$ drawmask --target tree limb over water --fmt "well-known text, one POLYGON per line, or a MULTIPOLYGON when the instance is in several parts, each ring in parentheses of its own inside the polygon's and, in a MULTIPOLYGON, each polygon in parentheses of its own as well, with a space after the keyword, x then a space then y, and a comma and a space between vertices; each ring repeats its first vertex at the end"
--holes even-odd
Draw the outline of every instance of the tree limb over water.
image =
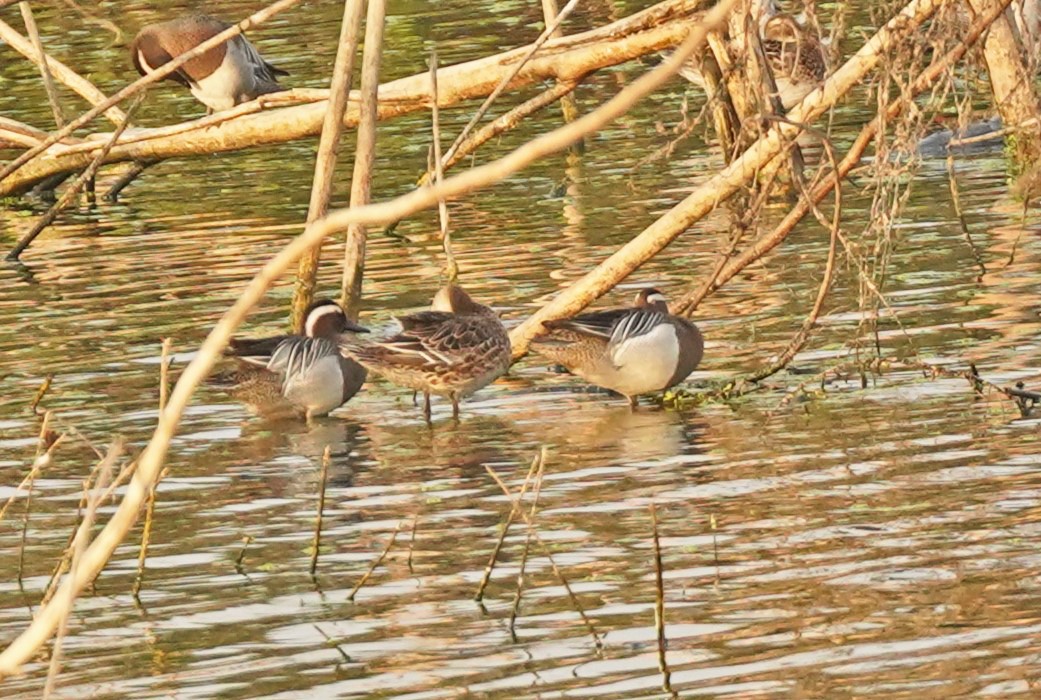
POLYGON ((305 252, 333 233, 344 230, 349 222, 382 225, 436 205, 439 199, 455 196, 494 184, 547 155, 561 151, 579 139, 598 130, 624 114, 668 80, 691 54, 703 46, 706 33, 724 20, 737 0, 723 0, 692 27, 686 28, 689 35, 667 61, 621 90, 613 99, 579 119, 531 141, 500 160, 477 167, 445 180, 442 184, 417 190, 394 200, 346 210, 337 210, 307 226, 306 230, 266 264, 212 330, 198 352, 178 379, 151 439, 137 461, 136 470, 116 511, 84 552, 76 572, 65 577, 60 587, 61 596, 39 609, 32 623, 0 655, 0 679, 17 672, 51 637, 83 588, 98 575, 135 523, 151 489, 162 470, 172 440, 195 389, 216 365, 228 340, 274 282, 305 252))
MULTIPOLYGON (((689 32, 692 22, 702 16, 707 0, 668 0, 606 26, 549 41, 531 58, 509 85, 510 90, 548 79, 570 84, 599 69, 616 65, 680 44, 689 32)), ((106 156, 105 163, 204 155, 282 143, 319 134, 327 106, 328 90, 310 90, 307 95, 320 100, 311 103, 257 112, 255 103, 240 106, 248 112, 210 127, 214 118, 158 129, 139 129, 126 134, 106 156), (167 133, 173 127, 178 133, 167 133)), ((489 95, 529 50, 526 46, 496 55, 443 68, 438 75, 440 108, 489 95)), ((102 142, 69 149, 51 148, 0 181, 0 197, 21 194, 38 182, 58 174, 80 170, 89 164, 102 142)), ((379 86, 379 120, 429 109, 430 79, 426 71, 379 86)), ((344 120, 345 127, 356 127, 359 119, 359 92, 352 91, 344 120)), ((95 134, 92 138, 105 139, 106 134, 95 134)))

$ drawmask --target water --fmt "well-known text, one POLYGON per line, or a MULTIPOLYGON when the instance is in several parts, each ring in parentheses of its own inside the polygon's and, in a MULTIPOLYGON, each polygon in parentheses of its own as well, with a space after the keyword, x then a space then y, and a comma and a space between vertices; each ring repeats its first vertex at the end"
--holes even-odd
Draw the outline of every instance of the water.
MULTIPOLYGON (((264 422, 212 387, 200 389, 182 425, 162 484, 141 602, 131 599, 139 533, 122 546, 69 621, 60 697, 296 698, 325 697, 663 697, 656 652, 650 503, 659 509, 671 684, 683 697, 878 697, 1035 696, 1041 676, 1041 585, 1038 550, 1041 485, 1038 421, 995 396, 975 397, 965 380, 929 377, 907 368, 834 382, 823 395, 784 402, 786 392, 849 355, 860 317, 855 272, 844 261, 817 334, 792 364, 804 373, 777 375, 771 389, 734 401, 666 411, 646 403, 638 412, 530 359, 466 403, 458 426, 439 402, 429 429, 406 392, 377 381, 331 418, 311 424, 264 422), (482 605, 471 600, 510 504, 486 469, 517 491, 533 456, 544 446, 548 455, 536 522, 546 549, 532 546, 514 638, 508 624, 526 532, 512 529, 482 605), (332 454, 318 580, 308 575, 319 466, 327 444, 332 454), (600 653, 546 555, 548 549, 605 646, 600 653), (397 542, 352 603, 345 598, 398 528, 397 542)), ((68 213, 29 249, 22 266, 0 266, 0 498, 7 499, 32 459, 39 423, 26 409, 45 375, 55 375, 44 403, 68 437, 34 491, 21 584, 17 577, 24 498, 0 524, 0 645, 26 626, 75 520, 82 478, 115 434, 139 450, 155 426, 160 339, 173 338, 176 373, 259 266, 299 231, 307 206, 313 142, 266 150, 163 163, 131 187, 120 204, 68 213)), ((489 190, 450 206, 463 283, 513 324, 661 214, 719 165, 698 137, 685 142, 671 159, 636 167, 642 157, 665 142, 654 122, 677 123, 686 84, 676 81, 590 141, 584 157, 557 155, 489 190)), ((972 360, 988 380, 1037 388, 1040 252, 1035 223, 1010 197, 999 153, 959 162, 962 203, 983 273, 957 222, 943 165, 922 168, 896 232, 885 295, 901 322, 882 321, 878 341, 890 356, 913 358, 962 369, 972 360)), ((696 317, 708 340, 706 360, 684 387, 697 392, 750 373, 784 347, 813 302, 827 250, 827 232, 808 219, 783 247, 705 302, 696 317)), ((481 3, 480 35, 474 35, 471 3, 392 3, 384 72, 389 79, 421 70, 431 39, 445 62, 480 56, 537 35, 538 3, 481 3)), ((371 237, 364 320, 375 325, 429 302, 442 266, 434 212, 404 222, 400 238, 371 237)), ((290 12, 253 36, 270 60, 291 71, 293 86, 321 87, 331 65, 340 10, 331 3, 290 12), (315 40, 306 49, 297 42, 304 11, 315 40)), ((717 213, 683 236, 603 303, 626 303, 634 288, 650 283, 676 298, 706 274, 729 235, 726 217, 717 213)), ((131 77, 129 63, 101 29, 85 31, 74 15, 40 12, 45 42, 61 57, 71 57, 108 92, 131 77)), ((427 116, 416 115, 380 125, 375 195, 382 200, 405 191, 425 166, 427 116)), ((2 51, 0 113, 45 127, 50 117, 32 69, 2 51)), ((192 98, 170 86, 150 94, 140 121, 153 126, 200 113, 192 98)), ((261 334, 281 329, 292 284, 287 276, 266 298, 243 332, 261 334)), ((130 2, 102 9, 128 31, 189 6, 130 2)), ((592 109, 640 71, 632 65, 595 76, 578 93, 581 108, 592 109)), ((47 667, 42 656, 3 687, 4 698, 38 698, 47 667)), ((481 154, 491 158, 552 127, 559 113, 553 108, 481 154)), ((847 186, 844 227, 855 237, 870 217, 864 193, 847 186)), ((4 211, 0 242, 7 248, 32 222, 23 204, 4 211)), ((579 9, 583 26, 629 13, 638 2, 579 9)), ((342 246, 327 244, 320 286, 335 294, 342 246)), ((445 112, 445 134, 457 133, 473 106, 445 112)), ((247 15, 250 3, 224 2, 213 10, 228 18, 247 15)), ((348 137, 336 202, 343 204, 352 154, 348 137)), ((863 117, 851 106, 840 113, 840 124, 863 117)))

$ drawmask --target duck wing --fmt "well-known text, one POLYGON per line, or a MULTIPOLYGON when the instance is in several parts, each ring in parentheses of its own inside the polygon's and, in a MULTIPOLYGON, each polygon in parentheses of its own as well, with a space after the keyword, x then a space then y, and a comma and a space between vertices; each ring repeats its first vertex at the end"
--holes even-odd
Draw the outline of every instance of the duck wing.
POLYGON ((363 341, 347 336, 341 336, 340 347, 360 363, 372 367, 396 368, 434 372, 456 367, 483 353, 500 342, 499 334, 489 332, 488 324, 493 319, 477 316, 460 316, 446 312, 428 311, 397 318, 403 329, 400 333, 378 341, 363 341))
POLYGON ((288 335, 280 335, 262 338, 232 338, 224 352, 225 356, 236 357, 244 361, 265 366, 280 345, 280 344, 293 337, 288 335))
POLYGON ((289 75, 287 71, 276 67, 263 58, 255 47, 244 36, 240 35, 231 40, 236 42, 250 65, 254 75, 259 82, 264 83, 266 88, 276 88, 272 91, 281 89, 277 81, 277 75, 289 75))
POLYGON ((616 325, 634 310, 630 309, 612 309, 596 312, 592 312, 578 315, 570 318, 546 321, 542 324, 548 329, 570 331, 577 334, 609 340, 616 325))

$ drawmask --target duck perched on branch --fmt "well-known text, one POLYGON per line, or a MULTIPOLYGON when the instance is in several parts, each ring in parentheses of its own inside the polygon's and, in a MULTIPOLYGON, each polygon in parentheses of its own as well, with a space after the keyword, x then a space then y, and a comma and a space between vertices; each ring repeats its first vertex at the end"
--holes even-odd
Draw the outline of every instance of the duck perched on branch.
POLYGON ((625 395, 632 407, 636 408, 638 395, 660 391, 678 384, 696 368, 703 356, 704 342, 699 329, 690 321, 669 313, 664 295, 655 289, 647 288, 638 293, 633 307, 590 312, 565 319, 542 322, 547 331, 532 341, 533 350, 591 383, 625 395))
MULTIPOLYGON (((265 94, 284 90, 277 81, 277 75, 288 75, 287 71, 278 68, 266 61, 246 38, 240 34, 190 60, 166 78, 188 87, 195 98, 212 111, 226 110, 265 94)), ((196 14, 146 26, 137 34, 130 47, 133 64, 141 75, 147 75, 173 59, 232 26, 228 23, 206 15, 196 14)))
POLYGON ((448 397, 453 404, 453 416, 458 416, 460 400, 489 384, 507 371, 511 361, 511 346, 507 332, 494 310, 473 300, 461 287, 451 284, 438 291, 433 301, 432 310, 396 318, 402 327, 400 332, 376 342, 345 335, 341 337, 340 347, 343 352, 368 369, 382 375, 391 382, 424 393, 424 416, 430 420, 430 393, 448 397))

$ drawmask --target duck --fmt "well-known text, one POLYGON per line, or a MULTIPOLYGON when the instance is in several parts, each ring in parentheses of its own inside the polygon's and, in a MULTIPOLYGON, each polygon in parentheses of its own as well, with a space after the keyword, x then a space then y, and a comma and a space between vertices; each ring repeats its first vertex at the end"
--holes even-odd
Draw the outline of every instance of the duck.
MULTIPOLYGON (((208 109, 208 113, 225 110, 263 95, 284 90, 277 80, 277 76, 289 75, 287 71, 276 67, 265 60, 245 36, 240 34, 192 59, 166 77, 190 89, 192 95, 208 109)), ((153 72, 161 66, 232 26, 227 22, 202 14, 195 14, 149 25, 141 29, 129 46, 134 67, 143 76, 153 72)))
POLYGON ((234 358, 240 364, 235 371, 217 377, 215 382, 230 387, 232 393, 263 414, 301 414, 308 419, 325 415, 349 401, 361 388, 367 376, 365 368, 339 352, 338 343, 344 334, 365 333, 369 331, 349 320, 342 307, 331 299, 321 299, 312 303, 305 311, 304 335, 285 335, 262 338, 232 338, 224 355, 234 358))
POLYGON ((669 313, 665 296, 655 288, 644 288, 637 293, 633 307, 596 311, 568 318, 543 322, 544 331, 532 341, 532 350, 564 367, 570 372, 592 384, 614 391, 626 397, 631 408, 637 408, 637 396, 665 390, 684 380, 700 363, 704 350, 704 339, 696 325, 686 319, 669 313))
POLYGON ((820 41, 811 31, 801 25, 790 14, 780 13, 767 19, 762 30, 762 45, 774 79, 782 106, 787 111, 800 102, 823 81, 827 70, 826 53, 820 41))
POLYGON ((459 418, 459 401, 488 385, 506 372, 511 364, 511 344, 505 328, 494 309, 477 302, 459 286, 453 283, 445 286, 436 293, 430 310, 394 318, 401 326, 401 331, 376 341, 345 335, 340 338, 340 350, 359 364, 396 384, 424 394, 424 415, 428 423, 431 415, 430 395, 435 394, 450 399, 454 418, 459 418))
MULTIPOLYGON (((815 33, 802 25, 791 14, 780 12, 774 0, 761 0, 752 7, 753 16, 760 31, 763 50, 771 70, 782 106, 787 111, 796 105, 823 81, 827 70, 826 52, 822 43, 815 33)), ((702 57, 695 55, 689 58, 679 70, 680 75, 700 87, 705 88, 705 80, 701 66, 702 57)))

